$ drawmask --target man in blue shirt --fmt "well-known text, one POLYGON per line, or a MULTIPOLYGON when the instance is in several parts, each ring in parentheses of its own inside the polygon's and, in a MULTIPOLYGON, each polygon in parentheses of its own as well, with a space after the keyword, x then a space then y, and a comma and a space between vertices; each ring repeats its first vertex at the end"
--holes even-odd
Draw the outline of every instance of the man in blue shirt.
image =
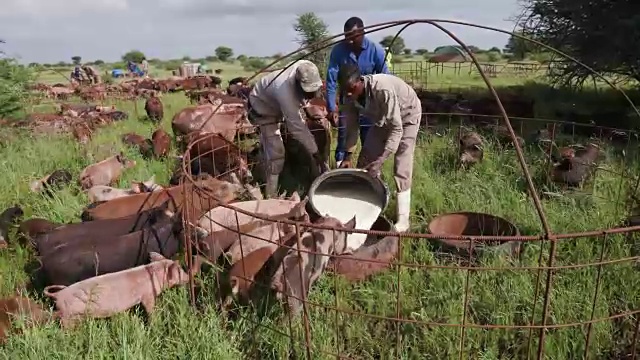
POLYGON ((359 129, 361 142, 363 143, 368 129, 371 125, 370 120, 359 116, 359 110, 352 102, 346 101, 344 97, 340 96, 343 116, 340 120, 336 103, 337 91, 337 81, 340 68, 343 64, 356 63, 362 75, 366 75, 383 73, 390 74, 385 61, 385 52, 382 47, 364 36, 364 24, 361 18, 351 17, 344 23, 345 40, 335 45, 331 51, 326 79, 327 99, 327 109, 330 114, 329 118, 338 129, 338 145, 336 151, 336 162, 339 167, 351 167, 351 156, 356 146, 359 129))

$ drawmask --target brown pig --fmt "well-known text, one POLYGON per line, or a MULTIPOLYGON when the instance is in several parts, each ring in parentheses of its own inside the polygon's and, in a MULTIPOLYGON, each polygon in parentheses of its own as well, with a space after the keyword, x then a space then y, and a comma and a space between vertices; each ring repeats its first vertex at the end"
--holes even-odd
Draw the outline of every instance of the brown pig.
POLYGON ((459 148, 459 161, 462 166, 472 165, 482 161, 483 157, 483 142, 481 137, 475 132, 468 132, 460 137, 459 148))
MULTIPOLYGON (((178 261, 169 260, 157 253, 152 252, 150 255, 151 263, 122 271, 103 275, 87 279, 68 286, 54 285, 48 286, 44 291, 45 295, 54 299, 57 310, 56 314, 64 328, 72 328, 81 317, 106 318, 128 310, 138 304, 142 305, 149 316, 153 313, 156 299, 163 290, 187 283, 190 276, 182 269, 178 261)), ((199 270, 200 259, 196 257, 193 274, 199 270)))
POLYGON ((20 225, 17 232, 19 241, 20 241, 21 245, 26 246, 28 241, 30 241, 40 234, 44 234, 49 232, 53 230, 62 225, 63 224, 57 224, 45 219, 39 218, 34 218, 23 221, 20 225))
POLYGON ((155 96, 155 91, 147 100, 145 104, 145 110, 150 121, 158 123, 161 122, 164 116, 163 105, 159 98, 155 96))
POLYGON ((125 158, 122 152, 119 155, 113 156, 94 164, 88 166, 80 173, 80 184, 83 190, 87 190, 94 186, 101 185, 110 185, 117 181, 124 169, 130 168, 136 165, 135 161, 125 158))
POLYGON ((28 298, 18 296, 14 297, 0 299, 0 344, 4 344, 12 329, 12 321, 14 317, 27 316, 29 320, 28 325, 40 324, 46 321, 50 318, 50 314, 43 310, 42 306, 28 298))
POLYGON ((159 158, 166 157, 169 151, 171 144, 171 139, 167 133, 167 132, 162 129, 158 129, 153 132, 151 140, 153 145, 153 153, 154 157, 159 158))

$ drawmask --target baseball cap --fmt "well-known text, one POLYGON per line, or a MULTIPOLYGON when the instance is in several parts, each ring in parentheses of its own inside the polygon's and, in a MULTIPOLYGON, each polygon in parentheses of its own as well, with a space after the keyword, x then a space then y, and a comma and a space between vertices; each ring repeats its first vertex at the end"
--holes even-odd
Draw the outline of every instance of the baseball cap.
POLYGON ((306 92, 315 92, 319 90, 323 85, 322 80, 320 76, 319 71, 316 65, 310 62, 303 62, 296 68, 296 78, 300 83, 301 88, 306 92))

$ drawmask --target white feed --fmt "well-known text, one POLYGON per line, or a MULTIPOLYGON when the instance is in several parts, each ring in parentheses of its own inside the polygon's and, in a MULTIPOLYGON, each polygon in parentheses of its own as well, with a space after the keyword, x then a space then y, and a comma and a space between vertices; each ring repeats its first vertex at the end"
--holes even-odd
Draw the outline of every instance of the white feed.
MULTIPOLYGON (((382 211, 381 207, 378 204, 380 199, 376 195, 357 187, 347 187, 349 188, 333 189, 328 193, 314 194, 313 201, 315 208, 319 211, 320 215, 333 217, 339 220, 344 224, 356 216, 356 229, 366 230, 370 230, 382 211)), ((354 233, 347 236, 347 252, 355 251, 365 243, 367 236, 366 234, 354 233)))

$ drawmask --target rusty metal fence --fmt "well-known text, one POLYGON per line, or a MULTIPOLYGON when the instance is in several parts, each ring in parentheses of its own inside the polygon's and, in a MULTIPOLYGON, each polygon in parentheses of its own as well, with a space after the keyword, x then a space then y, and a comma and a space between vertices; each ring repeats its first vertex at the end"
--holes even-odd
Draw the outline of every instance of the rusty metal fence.
MULTIPOLYGON (((444 31, 469 53, 500 110, 491 117, 512 143, 506 147, 496 147, 494 154, 517 160, 521 173, 512 179, 522 182, 523 198, 513 199, 514 213, 523 214, 521 203, 533 204, 519 236, 446 236, 423 233, 424 226, 414 227, 420 233, 346 229, 340 226, 326 226, 305 216, 294 219, 264 215, 264 207, 239 208, 237 204, 220 204, 212 210, 225 215, 224 221, 206 214, 185 213, 185 223, 207 229, 209 244, 187 233, 186 245, 189 267, 194 252, 208 256, 211 261, 225 267, 222 241, 240 246, 231 271, 216 269, 211 277, 205 275, 198 286, 192 278, 190 294, 195 305, 197 289, 229 311, 229 328, 242 335, 244 348, 251 358, 369 358, 373 359, 400 358, 594 358, 636 359, 640 353, 637 345, 640 329, 639 260, 636 233, 640 228, 632 224, 614 225, 632 207, 640 182, 631 158, 637 160, 637 134, 631 131, 542 119, 510 118, 487 77, 468 47, 440 24, 458 24, 508 33, 502 30, 454 21, 434 20, 410 20, 371 25, 368 32, 425 22, 444 31), (599 190, 589 194, 609 204, 611 227, 580 231, 570 229, 572 221, 580 224, 576 228, 592 227, 588 220, 569 218, 577 212, 576 203, 568 203, 565 210, 554 212, 568 218, 561 222, 549 217, 539 188, 550 180, 533 177, 525 157, 537 153, 546 162, 537 168, 548 169, 551 165, 551 152, 527 149, 518 140, 513 124, 521 135, 529 128, 549 130, 552 142, 560 132, 574 139, 581 127, 603 144, 617 136, 624 139, 615 152, 623 155, 615 169, 597 168, 609 174, 599 190), (308 240, 321 231, 335 241, 347 232, 367 234, 372 242, 391 242, 393 257, 359 257, 355 254, 339 254, 308 240), (268 236, 260 238, 268 253, 244 252, 246 242, 256 237, 255 232, 246 230, 247 224, 258 221, 272 229, 268 236), (482 245, 517 242, 523 248, 510 256, 481 253, 482 245), (456 256, 442 257, 441 244, 456 244, 456 256), (309 272, 319 274, 326 268, 335 274, 310 279, 309 272), (281 274, 285 279, 280 286, 273 286, 274 274, 281 274), (232 307, 227 294, 235 294, 238 306, 232 307), (288 305, 281 307, 275 299, 288 305), (282 261, 289 255, 293 261, 282 261)), ((189 143, 183 159, 184 183, 200 195, 185 198, 187 208, 211 191, 198 186, 193 167, 203 162, 233 164, 237 162, 215 158, 218 154, 231 154, 251 140, 244 139, 213 149, 192 151, 202 145, 202 141, 189 143)), ((426 114, 428 119, 441 118, 437 126, 425 128, 418 146, 430 146, 436 137, 449 139, 443 144, 457 144, 458 128, 476 126, 484 114, 426 114)), ((223 177, 242 169, 228 166, 216 175, 223 177)), ((433 214, 414 214, 414 223, 428 217, 433 214)), ((415 208, 425 198, 414 198, 415 208)))

